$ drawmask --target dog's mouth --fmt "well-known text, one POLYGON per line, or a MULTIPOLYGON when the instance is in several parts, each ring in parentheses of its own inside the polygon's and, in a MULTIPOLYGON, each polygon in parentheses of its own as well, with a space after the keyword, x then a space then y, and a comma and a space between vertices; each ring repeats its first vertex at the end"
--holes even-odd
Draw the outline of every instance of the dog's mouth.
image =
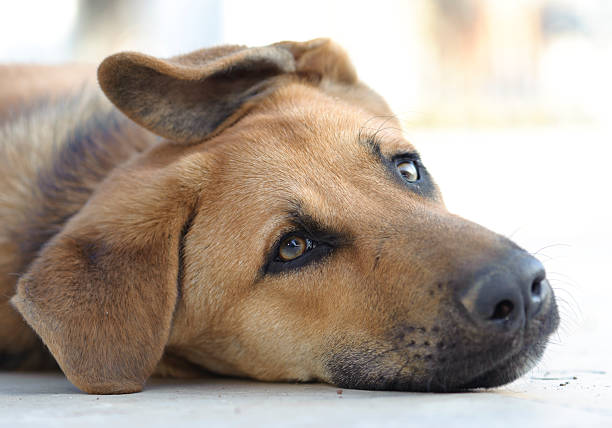
POLYGON ((533 368, 543 355, 547 342, 546 337, 532 343, 525 343, 516 350, 506 350, 499 352, 484 352, 480 354, 480 358, 476 356, 459 358, 451 365, 435 371, 424 387, 420 391, 435 392, 456 392, 482 388, 492 388, 512 382, 533 368))
POLYGON ((475 341, 457 329, 449 329, 444 336, 451 346, 428 351, 432 346, 425 348, 419 344, 432 344, 437 342, 434 338, 418 341, 411 340, 405 346, 395 347, 390 351, 361 351, 349 350, 338 353, 327 363, 334 384, 346 388, 377 390, 396 390, 422 392, 457 392, 480 388, 492 388, 512 382, 534 367, 542 356, 548 342, 548 338, 556 329, 559 323, 558 314, 554 305, 538 324, 511 337, 475 341))
POLYGON ((491 388, 503 385, 514 381, 534 367, 543 354, 546 346, 546 340, 534 345, 528 350, 522 350, 505 358, 505 359, 469 381, 456 387, 457 391, 483 388, 491 388))
MULTIPOLYGON (((343 355, 330 365, 333 383, 344 388, 374 390, 395 390, 421 392, 455 392, 481 388, 492 388, 511 382, 521 376, 534 366, 542 355, 546 346, 546 339, 528 346, 523 346, 517 351, 498 356, 488 352, 457 357, 451 364, 440 364, 425 362, 419 366, 406 362, 398 366, 398 362, 390 363, 386 358, 368 360, 361 355, 343 355)), ((441 357, 432 360, 440 361, 441 357)), ((407 356, 407 360, 414 359, 407 356)))

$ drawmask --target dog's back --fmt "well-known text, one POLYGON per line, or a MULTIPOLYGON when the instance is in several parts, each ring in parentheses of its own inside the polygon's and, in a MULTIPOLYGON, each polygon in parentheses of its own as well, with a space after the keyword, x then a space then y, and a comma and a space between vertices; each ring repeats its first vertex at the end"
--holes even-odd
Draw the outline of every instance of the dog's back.
MULTIPOLYGON (((73 88, 65 78, 54 87, 53 82, 48 82, 49 93, 44 91, 42 82, 36 79, 38 67, 21 67, 13 69, 3 67, 0 72, 4 76, 9 76, 0 87, 0 227, 0 324, 7 334, 0 335, 0 368, 34 368, 52 364, 35 335, 8 302, 14 291, 15 283, 41 248, 86 201, 99 182, 114 168, 135 153, 144 150, 154 139, 151 134, 132 124, 107 102, 93 83, 87 83, 87 79, 75 79, 73 88)), ((60 70, 73 78, 85 69, 72 70, 65 69, 60 70)))

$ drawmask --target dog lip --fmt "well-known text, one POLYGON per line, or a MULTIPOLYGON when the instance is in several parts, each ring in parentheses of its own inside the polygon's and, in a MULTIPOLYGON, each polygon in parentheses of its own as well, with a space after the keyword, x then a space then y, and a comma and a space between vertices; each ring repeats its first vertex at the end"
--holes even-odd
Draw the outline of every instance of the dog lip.
MULTIPOLYGON (((473 384, 476 380, 487 376, 488 374, 493 373, 507 366, 508 363, 517 357, 524 354, 526 351, 527 345, 524 345, 511 352, 504 355, 500 358, 490 364, 488 367, 482 368, 475 373, 472 374, 467 381, 463 381, 460 387, 458 388, 462 389, 469 388, 467 385, 473 384)), ((476 387, 481 387, 477 385, 476 387)))
POLYGON ((409 374, 398 375, 396 379, 381 379, 376 389, 387 389, 432 392, 449 392, 462 391, 479 388, 490 388, 509 383, 520 377, 536 364, 545 351, 549 335, 556 330, 559 320, 558 313, 553 305, 547 307, 539 317, 533 320, 530 328, 522 328, 511 334, 499 334, 489 340, 482 336, 475 342, 470 341, 468 336, 461 339, 463 335, 468 334, 471 330, 457 330, 456 326, 449 329, 440 342, 448 344, 435 353, 431 364, 426 367, 428 374, 424 372, 421 379, 411 379, 409 374), (449 348, 448 343, 454 344, 449 348), (482 340, 486 339, 486 345, 482 340))
POLYGON ((503 385, 511 382, 517 379, 533 367, 543 354, 546 345, 546 341, 541 341, 534 345, 525 345, 515 352, 510 354, 498 361, 490 367, 476 375, 471 377, 468 381, 463 381, 457 386, 456 390, 466 390, 482 388, 491 388, 503 385))
MULTIPOLYGON (((468 376, 455 382, 451 390, 462 390, 480 388, 489 388, 506 384, 518 378, 534 366, 544 353, 549 336, 558 328, 559 318, 556 306, 548 306, 546 310, 546 316, 531 321, 541 323, 537 330, 520 329, 514 337, 508 344, 506 350, 498 353, 491 360, 490 353, 487 360, 491 361, 488 365, 481 365, 479 370, 475 370, 468 376)), ((465 366, 472 365, 479 366, 478 362, 474 365, 474 355, 483 355, 482 351, 464 355, 459 362, 445 368, 444 373, 440 373, 439 376, 456 373, 460 370, 465 370, 465 366)), ((492 347, 499 349, 500 343, 492 347)))

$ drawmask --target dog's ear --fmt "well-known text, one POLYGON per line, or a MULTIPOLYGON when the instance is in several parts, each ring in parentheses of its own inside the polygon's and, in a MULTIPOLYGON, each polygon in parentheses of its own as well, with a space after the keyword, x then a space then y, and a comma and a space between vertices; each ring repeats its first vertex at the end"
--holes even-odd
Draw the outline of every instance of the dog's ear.
POLYGON ((277 81, 275 77, 292 73, 316 74, 344 83, 357 82, 356 74, 346 54, 341 48, 327 39, 318 39, 307 42, 283 42, 264 47, 248 48, 237 46, 226 46, 202 50, 170 59, 161 59, 138 53, 121 53, 105 58, 98 70, 98 79, 101 87, 107 96, 121 111, 138 124, 161 136, 180 143, 192 143, 201 141, 221 131, 239 119, 253 103, 267 94, 277 81))
POLYGON ((177 300, 180 269, 181 238, 184 234, 193 210, 196 192, 189 192, 180 177, 185 172, 169 166, 117 171, 99 187, 84 207, 66 223, 62 231, 46 244, 17 285, 17 291, 11 302, 43 340, 70 381, 85 392, 102 394, 139 392, 161 358, 170 333, 172 317, 177 300))
POLYGON ((329 39, 322 38, 304 42, 281 42, 274 45, 281 47, 290 51, 296 60, 296 71, 303 73, 313 73, 317 75, 321 78, 326 78, 338 83, 347 84, 356 84, 358 80, 357 74, 353 65, 344 49, 329 39))

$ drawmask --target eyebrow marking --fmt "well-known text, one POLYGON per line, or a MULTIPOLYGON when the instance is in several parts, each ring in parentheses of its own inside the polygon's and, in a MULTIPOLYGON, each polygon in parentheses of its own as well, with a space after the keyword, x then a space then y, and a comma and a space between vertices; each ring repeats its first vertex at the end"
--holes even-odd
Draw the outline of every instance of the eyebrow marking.
POLYGON ((441 199, 436 194, 434 185, 427 170, 423 164, 420 156, 418 152, 412 148, 394 153, 385 156, 382 152, 381 147, 382 140, 378 137, 378 132, 368 135, 360 131, 358 137, 359 144, 366 148, 368 152, 382 164, 393 181, 402 186, 406 186, 406 183, 397 172, 397 166, 401 161, 408 160, 417 162, 420 179, 417 183, 412 183, 409 187, 411 191, 424 197, 436 200, 441 199))
POLYGON ((383 164, 390 168, 396 159, 401 158, 411 159, 420 162, 420 155, 414 150, 404 151, 394 154, 387 158, 382 152, 381 147, 381 141, 377 134, 377 133, 370 135, 363 135, 360 131, 359 136, 359 143, 363 146, 375 157, 383 164))
POLYGON ((389 162, 382 153, 380 145, 380 141, 376 134, 372 135, 363 135, 360 130, 358 138, 358 142, 366 148, 373 156, 377 158, 383 163, 389 162))
POLYGON ((304 213, 299 204, 295 204, 299 209, 288 212, 287 217, 291 224, 298 228, 303 230, 310 238, 325 242, 335 246, 339 246, 349 241, 349 238, 341 231, 326 227, 321 224, 308 214, 304 213))

